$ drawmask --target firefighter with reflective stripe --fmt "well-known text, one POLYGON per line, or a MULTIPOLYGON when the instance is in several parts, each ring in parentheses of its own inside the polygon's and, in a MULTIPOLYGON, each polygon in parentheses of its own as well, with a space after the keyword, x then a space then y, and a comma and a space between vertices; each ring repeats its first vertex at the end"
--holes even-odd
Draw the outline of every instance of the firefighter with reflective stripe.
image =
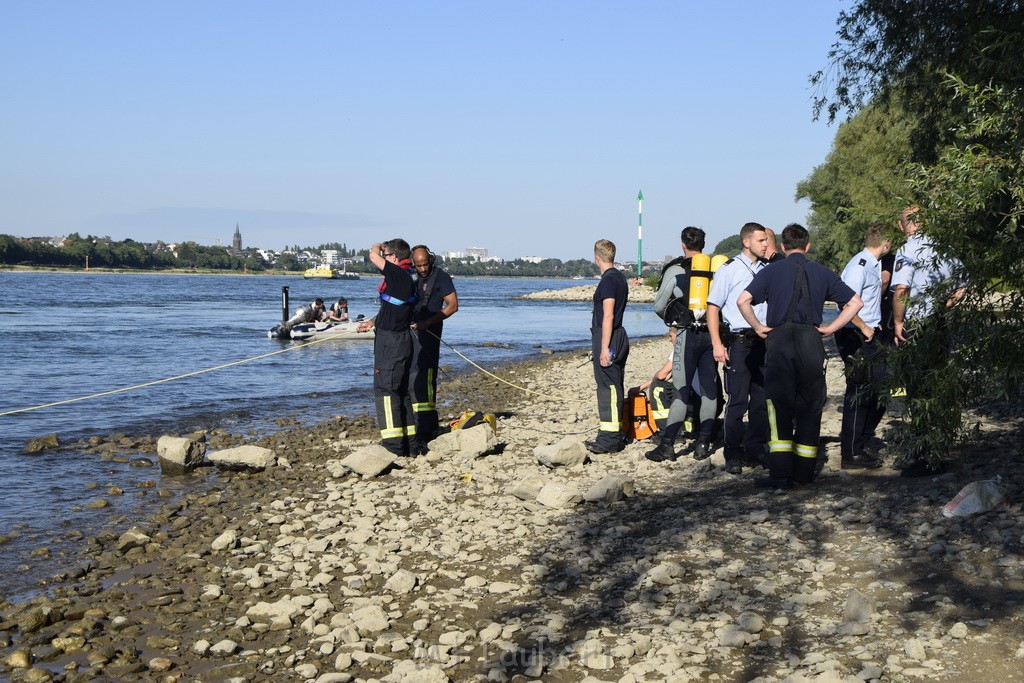
POLYGON ((594 260, 601 273, 601 279, 594 293, 591 333, 594 374, 596 383, 599 420, 599 430, 596 438, 586 442, 585 446, 591 453, 614 453, 622 450, 625 444, 621 426, 620 411, 624 394, 624 370, 629 352, 629 338, 621 324, 628 297, 628 284, 623 274, 614 265, 616 247, 611 241, 601 239, 596 242, 594 248, 594 260))
POLYGON ((457 292, 450 275, 435 264, 435 255, 424 245, 418 245, 412 248, 412 261, 418 275, 417 286, 418 297, 411 327, 412 331, 413 357, 410 379, 413 396, 413 408, 416 424, 416 449, 419 454, 427 453, 427 443, 436 437, 438 430, 438 416, 436 406, 437 376, 444 320, 455 314, 459 307, 457 292))
POLYGON ((807 229, 792 223, 782 231, 782 246, 787 258, 771 264, 758 273, 737 299, 737 305, 744 318, 755 332, 766 341, 765 389, 769 426, 769 478, 757 481, 759 485, 788 489, 793 483, 808 484, 816 477, 822 408, 826 399, 824 337, 830 336, 852 320, 862 307, 862 300, 836 273, 805 258, 810 245, 807 229), (841 306, 838 317, 827 326, 822 325, 823 304, 826 300, 835 302, 841 306), (767 302, 765 323, 757 318, 752 305, 767 302))
POLYGON ((369 259, 385 276, 378 288, 381 304, 378 314, 373 318, 360 324, 356 331, 375 329, 374 350, 374 390, 377 422, 383 447, 397 455, 408 456, 412 453, 416 431, 409 384, 412 355, 412 340, 409 332, 416 300, 416 274, 411 262, 409 245, 404 239, 396 238, 383 243, 376 243, 370 246, 369 259))
POLYGON ((717 369, 705 317, 710 271, 710 258, 702 253, 705 243, 705 231, 693 226, 681 230, 682 255, 665 266, 653 309, 669 326, 677 329, 673 358, 672 381, 676 391, 665 428, 659 432, 659 444, 644 455, 647 459, 657 462, 677 459, 674 443, 687 418, 689 389, 698 375, 701 389, 698 435, 693 455, 695 459, 705 459, 712 454, 713 433, 718 406, 717 385, 717 369), (701 269, 695 266, 699 255, 707 265, 701 269), (703 289, 693 287, 695 279, 703 282, 703 289))

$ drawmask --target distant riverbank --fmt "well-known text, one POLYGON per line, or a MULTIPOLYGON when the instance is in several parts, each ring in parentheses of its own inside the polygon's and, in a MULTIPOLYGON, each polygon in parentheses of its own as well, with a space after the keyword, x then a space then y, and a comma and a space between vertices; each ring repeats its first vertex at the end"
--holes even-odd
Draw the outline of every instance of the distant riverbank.
MULTIPOLYGON (((592 301, 596 288, 596 283, 560 289, 549 289, 524 295, 520 298, 526 300, 564 301, 584 302, 592 301)), ((649 286, 642 284, 638 285, 630 280, 629 287, 629 303, 654 303, 656 291, 649 286)))

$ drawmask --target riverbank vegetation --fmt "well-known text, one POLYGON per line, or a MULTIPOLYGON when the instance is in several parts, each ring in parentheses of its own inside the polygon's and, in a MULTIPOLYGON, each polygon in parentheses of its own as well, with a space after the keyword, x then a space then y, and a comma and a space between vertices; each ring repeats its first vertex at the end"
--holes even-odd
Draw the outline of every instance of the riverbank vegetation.
MULTIPOLYGON (((0 233, 0 266, 76 270, 95 268, 112 270, 226 272, 280 274, 303 272, 312 261, 301 261, 294 252, 277 254, 274 263, 268 263, 256 249, 238 252, 219 246, 205 246, 189 241, 170 247, 162 242, 151 245, 132 240, 114 241, 105 237, 71 235, 62 239, 59 247, 46 240, 30 240, 0 233)), ((589 259, 575 259, 564 262, 558 259, 499 261, 481 261, 473 258, 459 259, 442 259, 441 264, 450 274, 458 276, 541 277, 590 277, 598 274, 596 267, 589 259)), ((367 250, 348 250, 343 245, 329 244, 292 251, 317 255, 328 248, 337 251, 346 258, 346 271, 377 275, 377 269, 369 262, 367 250)))
POLYGON ((797 198, 811 201, 809 222, 819 261, 838 269, 861 247, 865 227, 874 220, 893 227, 897 246, 896 215, 903 206, 920 205, 924 222, 923 231, 943 258, 954 257, 962 264, 956 276, 967 285, 967 294, 958 306, 938 311, 934 327, 944 329, 952 343, 937 354, 934 340, 906 345, 893 355, 894 381, 898 383, 927 368, 928 397, 909 397, 907 418, 920 427, 898 445, 905 455, 923 454, 938 461, 969 431, 964 408, 991 399, 1020 396, 1024 374, 1017 360, 1024 351, 1024 251, 1021 220, 1024 210, 1024 13, 1017 1, 987 0, 966 3, 926 0, 910 4, 896 0, 861 0, 839 15, 837 37, 826 67, 810 78, 818 90, 816 113, 833 121, 849 116, 839 127, 830 155, 797 189, 797 198))

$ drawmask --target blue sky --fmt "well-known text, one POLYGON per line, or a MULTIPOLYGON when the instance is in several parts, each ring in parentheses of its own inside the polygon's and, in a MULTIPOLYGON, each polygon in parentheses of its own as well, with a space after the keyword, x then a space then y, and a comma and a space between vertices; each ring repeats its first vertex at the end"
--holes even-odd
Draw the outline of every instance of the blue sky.
POLYGON ((337 241, 360 247, 397 235, 444 252, 479 245, 506 259, 529 255, 589 259, 596 238, 613 239, 621 260, 636 261, 637 190, 644 192, 644 257, 654 259, 678 252, 681 227, 700 225, 712 246, 751 219, 776 228, 806 218, 807 206, 793 202, 795 184, 825 159, 836 129, 812 118, 809 74, 824 66, 841 3, 809 0, 782 3, 750 2, 379 2, 69 2, 0 1, 0 233, 25 236, 88 233, 124 239, 229 243, 237 221, 246 245, 277 249, 337 241))

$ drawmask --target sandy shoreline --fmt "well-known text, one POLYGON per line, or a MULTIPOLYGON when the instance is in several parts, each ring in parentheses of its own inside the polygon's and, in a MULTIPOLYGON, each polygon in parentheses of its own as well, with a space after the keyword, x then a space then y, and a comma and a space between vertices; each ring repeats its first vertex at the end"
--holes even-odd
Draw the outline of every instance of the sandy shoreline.
MULTIPOLYGON (((447 380, 440 389, 445 413, 474 408, 499 413, 498 449, 485 457, 418 457, 377 478, 359 478, 338 465, 349 452, 371 442, 375 429, 370 418, 338 418, 315 429, 299 428, 259 439, 287 463, 258 473, 216 474, 204 491, 158 507, 132 537, 108 531, 87 540, 90 556, 53 586, 52 597, 0 606, 0 675, 17 680, 193 680, 438 681, 496 680, 599 681, 721 680, 1017 680, 1024 656, 1019 614, 1024 601, 1024 515, 1021 504, 1021 417, 1012 411, 986 417, 959 471, 925 480, 901 480, 893 470, 839 472, 837 443, 829 442, 830 465, 816 484, 781 496, 753 488, 754 470, 733 477, 723 472, 720 448, 710 460, 655 464, 642 459, 648 442, 568 468, 550 469, 538 463, 533 449, 568 438, 582 441, 596 430, 592 374, 584 352, 514 363, 494 374, 544 396, 529 395, 478 373, 447 380), (529 476, 584 493, 610 476, 631 481, 632 495, 617 502, 583 502, 560 509, 512 495, 529 476), (1006 510, 961 520, 942 519, 938 509, 967 482, 1002 474, 1013 501, 1006 510)), ((627 384, 636 385, 654 372, 669 351, 666 341, 636 343, 627 365, 627 384)), ((838 435, 842 387, 840 361, 828 365, 829 393, 822 435, 838 435)))

